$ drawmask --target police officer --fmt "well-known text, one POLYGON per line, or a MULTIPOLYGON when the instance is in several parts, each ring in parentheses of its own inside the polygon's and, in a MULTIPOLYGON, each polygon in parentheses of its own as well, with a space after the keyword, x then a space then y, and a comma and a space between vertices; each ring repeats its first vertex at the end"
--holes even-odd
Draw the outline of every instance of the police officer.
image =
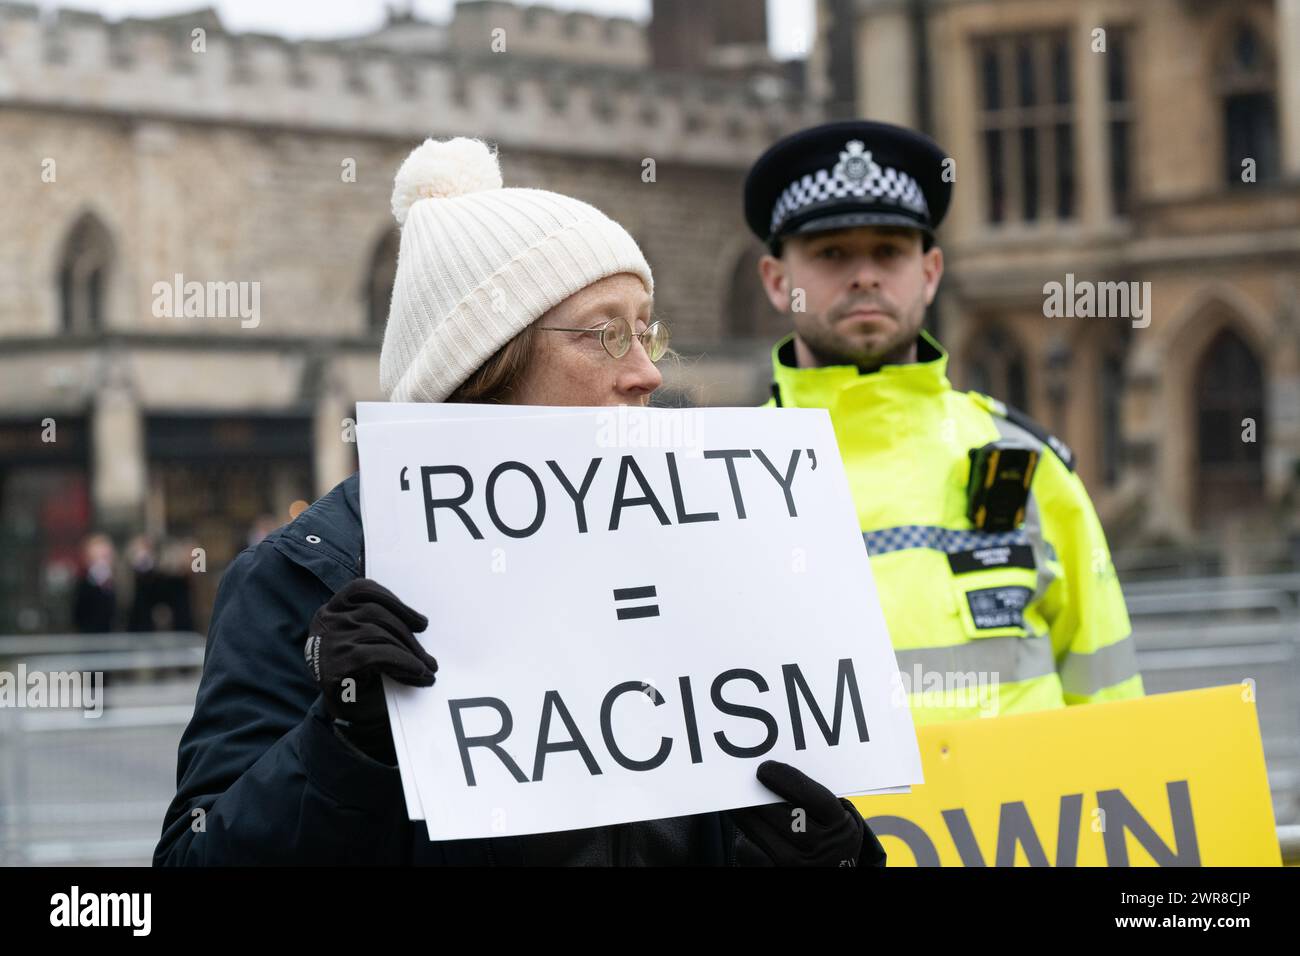
POLYGON ((850 121, 826 124, 788 136, 763 154, 747 176, 744 198, 747 223, 769 250, 760 263, 761 282, 773 306, 790 316, 795 330, 773 348, 772 406, 827 408, 835 426, 878 592, 899 662, 901 684, 918 724, 1031 711, 1143 695, 1126 608, 1100 523, 1065 445, 1017 410, 990 396, 954 390, 946 376, 948 354, 921 325, 943 273, 943 254, 934 237, 952 197, 945 154, 933 141, 913 131, 880 122, 850 121))

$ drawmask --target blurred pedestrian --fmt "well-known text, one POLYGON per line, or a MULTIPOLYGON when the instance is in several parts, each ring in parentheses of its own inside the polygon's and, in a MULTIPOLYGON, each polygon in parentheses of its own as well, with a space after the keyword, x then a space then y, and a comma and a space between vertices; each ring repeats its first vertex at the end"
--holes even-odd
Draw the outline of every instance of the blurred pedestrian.
POLYGON ((81 633, 105 633, 115 629, 117 601, 114 573, 116 550, 111 539, 107 535, 96 533, 87 537, 83 543, 81 572, 74 595, 73 618, 76 629, 81 633))
POLYGON ((160 578, 153 541, 149 536, 141 534, 131 539, 127 546, 127 558, 132 577, 132 590, 131 609, 128 617, 127 630, 133 632, 154 631, 152 608, 161 601, 160 589, 160 578))
POLYGON ((190 565, 191 542, 174 539, 163 544, 159 566, 161 606, 165 609, 167 617, 165 622, 155 620, 159 630, 193 631, 193 619, 191 589, 192 575, 190 565))
POLYGON ((134 580, 134 590, 127 630, 135 632, 166 631, 188 631, 193 629, 192 601, 190 588, 189 545, 183 540, 166 540, 156 550, 151 539, 141 534, 132 540, 127 549, 134 580))

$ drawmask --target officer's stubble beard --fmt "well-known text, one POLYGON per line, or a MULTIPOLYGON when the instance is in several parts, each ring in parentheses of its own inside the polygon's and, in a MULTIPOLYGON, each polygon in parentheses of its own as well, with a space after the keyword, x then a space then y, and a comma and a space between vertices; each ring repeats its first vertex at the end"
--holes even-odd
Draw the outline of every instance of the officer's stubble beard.
MULTIPOLYGON (((794 312, 792 302, 786 313, 791 317, 797 337, 812 356, 817 367, 853 365, 863 372, 871 372, 887 364, 908 364, 916 361, 918 336, 922 327, 926 308, 924 272, 918 275, 915 295, 911 302, 901 305, 893 302, 881 292, 868 290, 847 293, 825 313, 794 312), (839 330, 839 320, 851 312, 862 307, 878 308, 894 320, 894 329, 881 344, 872 348, 863 348, 839 330)), ((791 270, 791 261, 786 257, 785 264, 792 289, 801 285, 791 270)))

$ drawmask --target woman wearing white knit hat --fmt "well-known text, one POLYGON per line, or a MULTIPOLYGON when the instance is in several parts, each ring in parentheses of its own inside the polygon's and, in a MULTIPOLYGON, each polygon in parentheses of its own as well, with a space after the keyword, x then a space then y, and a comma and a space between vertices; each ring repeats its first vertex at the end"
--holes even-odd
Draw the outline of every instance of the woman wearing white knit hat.
POLYGON ((625 230, 594 207, 565 195, 534 189, 503 188, 496 156, 481 141, 461 138, 443 142, 429 140, 412 152, 397 173, 391 208, 402 228, 398 267, 380 361, 381 387, 391 401, 461 401, 556 405, 646 404, 663 379, 654 365, 668 347, 667 327, 651 320, 654 277, 639 247, 625 230))
MULTIPOLYGON (((884 850, 854 808, 787 764, 763 763, 758 777, 789 803, 591 829, 486 840, 429 842, 423 823, 408 820, 380 675, 414 686, 431 686, 438 666, 416 637, 429 621, 364 575, 357 475, 351 476, 288 524, 239 556, 221 579, 195 712, 180 744, 177 788, 154 858, 156 864, 294 863, 635 865, 704 863, 740 865, 884 865, 884 850), (797 832, 790 827, 793 804, 805 809, 806 826, 797 832)), ((391 208, 403 227, 396 280, 380 360, 380 383, 389 400, 587 406, 645 404, 662 379, 654 364, 667 351, 667 329, 652 320, 653 275, 627 231, 586 203, 548 191, 503 188, 495 156, 478 140, 427 141, 411 153, 397 174, 391 208)))

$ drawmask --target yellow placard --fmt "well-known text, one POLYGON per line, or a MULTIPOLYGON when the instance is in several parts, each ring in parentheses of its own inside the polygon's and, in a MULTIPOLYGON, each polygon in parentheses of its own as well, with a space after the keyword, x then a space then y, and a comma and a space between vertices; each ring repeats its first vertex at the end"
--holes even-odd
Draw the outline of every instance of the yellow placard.
POLYGON ((1253 693, 1249 685, 1235 685, 1017 715, 917 727, 926 783, 905 794, 852 798, 888 852, 888 866, 937 865, 1142 865, 1277 866, 1281 861, 1253 693))

